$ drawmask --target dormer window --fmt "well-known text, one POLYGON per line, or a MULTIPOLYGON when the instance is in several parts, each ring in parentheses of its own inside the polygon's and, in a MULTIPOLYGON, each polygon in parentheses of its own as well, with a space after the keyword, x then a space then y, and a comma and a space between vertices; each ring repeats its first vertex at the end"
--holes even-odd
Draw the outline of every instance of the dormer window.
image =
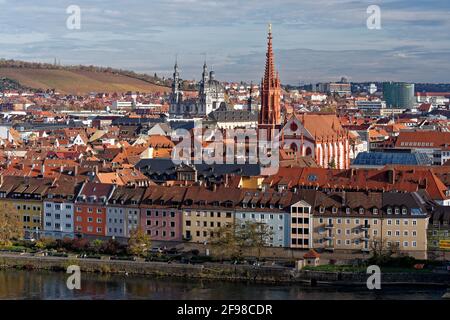
POLYGON ((338 209, 337 211, 337 207, 332 207, 332 212, 333 214, 337 213, 338 209))
POLYGON ((260 208, 264 208, 265 206, 262 202, 260 205, 260 208))
POLYGON ((350 208, 346 208, 346 214, 350 214, 351 212, 350 208))
POLYGON ((405 215, 407 214, 407 209, 405 208, 402 209, 402 214, 405 215))
POLYGON ((400 212, 401 211, 397 208, 395 208, 395 213, 397 216, 400 212))
POLYGON ((388 208, 387 210, 387 214, 390 215, 392 214, 392 208, 388 208))
POLYGON ((377 208, 373 208, 373 214, 376 215, 378 214, 378 209, 377 208))
POLYGON ((246 203, 242 203, 242 207, 245 208, 247 208, 247 204, 246 203))
POLYGON ((326 212, 325 211, 325 208, 322 206, 319 207, 319 212, 322 213, 326 212))
POLYGON ((360 208, 359 210, 359 214, 364 214, 365 211, 364 208, 360 208))

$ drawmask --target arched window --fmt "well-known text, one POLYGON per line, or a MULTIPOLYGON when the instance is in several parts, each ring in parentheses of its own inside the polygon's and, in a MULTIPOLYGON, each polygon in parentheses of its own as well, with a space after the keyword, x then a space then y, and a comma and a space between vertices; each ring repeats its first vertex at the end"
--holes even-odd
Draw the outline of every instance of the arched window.
POLYGON ((295 143, 291 143, 290 149, 294 151, 295 152, 299 151, 298 150, 297 144, 295 143))
POLYGON ((312 149, 309 147, 307 147, 306 150, 306 156, 310 156, 312 153, 312 149))

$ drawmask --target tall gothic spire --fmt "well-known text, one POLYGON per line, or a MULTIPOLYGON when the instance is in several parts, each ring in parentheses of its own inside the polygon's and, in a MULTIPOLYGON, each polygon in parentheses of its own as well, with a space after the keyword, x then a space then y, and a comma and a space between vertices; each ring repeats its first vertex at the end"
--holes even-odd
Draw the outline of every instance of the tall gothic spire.
POLYGON ((265 73, 264 79, 269 82, 274 76, 274 59, 272 43, 272 25, 273 24, 269 23, 268 32, 268 44, 266 56, 266 60, 265 73))
POLYGON ((278 73, 275 72, 273 48, 272 45, 272 25, 269 23, 267 49, 265 71, 261 86, 261 108, 259 116, 259 123, 260 127, 271 127, 273 128, 281 124, 281 113, 280 109, 281 89, 279 77, 278 73))

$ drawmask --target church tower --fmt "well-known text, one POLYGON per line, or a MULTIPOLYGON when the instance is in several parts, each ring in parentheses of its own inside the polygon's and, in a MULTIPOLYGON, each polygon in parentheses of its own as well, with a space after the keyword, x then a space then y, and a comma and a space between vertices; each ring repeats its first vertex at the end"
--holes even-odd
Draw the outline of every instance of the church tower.
POLYGON ((272 43, 272 29, 271 24, 269 24, 268 39, 268 45, 266 57, 266 62, 264 78, 262 79, 261 88, 261 109, 259 114, 258 125, 259 129, 266 129, 268 131, 268 137, 272 137, 272 130, 278 128, 279 130, 281 123, 281 112, 280 108, 281 90, 281 86, 278 72, 275 74, 274 57, 272 43))
POLYGON ((171 96, 170 97, 170 114, 176 115, 180 112, 179 108, 182 101, 182 97, 181 84, 178 65, 176 60, 174 67, 173 79, 171 96))

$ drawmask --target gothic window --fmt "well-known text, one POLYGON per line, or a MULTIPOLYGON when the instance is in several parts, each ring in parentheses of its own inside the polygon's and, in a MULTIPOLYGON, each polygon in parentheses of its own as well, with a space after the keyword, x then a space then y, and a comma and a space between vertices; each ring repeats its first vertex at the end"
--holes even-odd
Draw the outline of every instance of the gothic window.
POLYGON ((297 144, 296 143, 292 143, 290 147, 290 149, 294 151, 295 152, 299 151, 298 150, 297 144))

